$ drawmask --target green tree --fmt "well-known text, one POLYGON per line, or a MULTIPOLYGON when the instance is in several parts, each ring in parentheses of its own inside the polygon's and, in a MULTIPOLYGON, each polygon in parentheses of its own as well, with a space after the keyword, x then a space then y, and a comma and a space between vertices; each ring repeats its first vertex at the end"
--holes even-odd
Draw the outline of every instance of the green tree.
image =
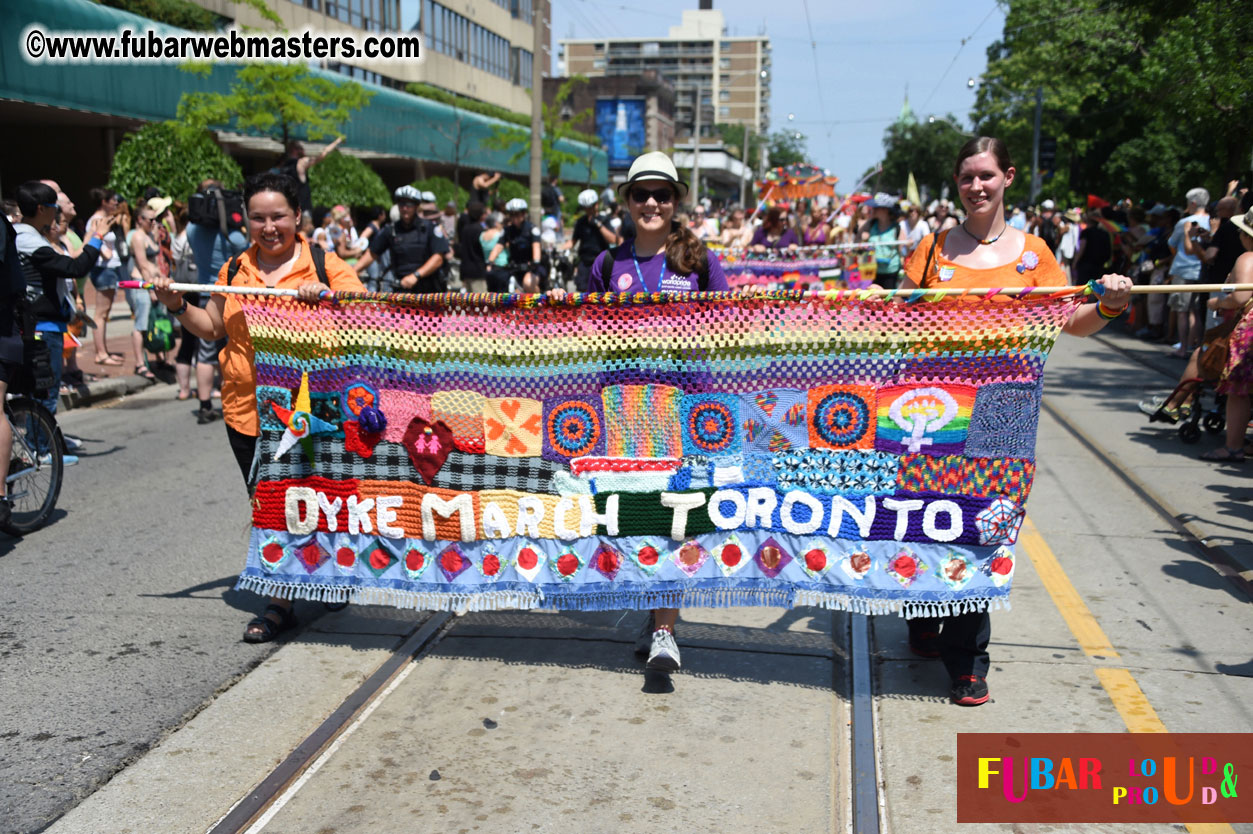
POLYGON ((806 146, 806 140, 803 134, 781 131, 770 134, 768 140, 768 154, 771 166, 776 167, 799 163, 806 162, 808 157, 806 146))
MULTIPOLYGON (((733 150, 733 156, 745 162, 744 146, 745 126, 741 124, 734 124, 720 123, 715 125, 715 130, 720 136, 724 144, 733 150)), ((762 149, 767 145, 767 138, 759 132, 755 131, 750 135, 747 162, 750 167, 756 167, 754 162, 760 160, 762 149)))
MULTIPOLYGON (((586 76, 576 75, 567 79, 559 88, 551 105, 546 103, 542 105, 542 157, 545 170, 551 175, 559 176, 563 165, 579 163, 582 159, 574 153, 559 149, 555 146, 560 140, 581 137, 571 126, 590 115, 590 109, 575 113, 567 119, 561 118, 561 110, 573 93, 576 86, 586 82, 586 76)), ((529 155, 532 138, 530 132, 510 127, 499 127, 483 143, 485 147, 509 151, 513 151, 510 160, 511 164, 517 164, 529 155)))
POLYGON ((99 4, 126 11, 157 22, 192 31, 208 31, 216 28, 225 20, 212 12, 187 0, 96 0, 99 4))
POLYGON ((1036 88, 1043 89, 1042 136, 1057 140, 1057 159, 1042 195, 1074 201, 1089 192, 1179 203, 1185 190, 1201 183, 1221 194, 1228 179, 1245 169, 1250 149, 1247 127, 1253 117, 1253 97, 1249 94, 1253 65, 1243 45, 1253 36, 1253 17, 1224 0, 1160 0, 1152 5, 1127 0, 1015 0, 1008 6, 1002 38, 988 48, 988 66, 971 115, 980 133, 1004 138, 1016 160, 1025 196, 1031 173, 1029 164, 1036 88))
POLYGON ((309 172, 309 182, 313 205, 332 206, 340 204, 355 207, 385 206, 391 204, 391 194, 378 174, 359 158, 342 153, 337 149, 309 172))
POLYGON ((956 126, 957 118, 949 114, 943 119, 938 118, 933 122, 896 122, 886 130, 884 140, 885 153, 882 164, 883 170, 873 188, 899 194, 905 194, 909 174, 913 173, 920 191, 925 188, 932 195, 939 195, 944 187, 952 183, 952 167, 958 151, 969 137, 956 126))
POLYGON ((236 186, 243 178, 238 164, 219 147, 206 129, 191 130, 171 122, 150 123, 124 139, 115 153, 107 187, 134 201, 148 186, 158 186, 166 195, 185 201, 206 177, 216 179, 228 187, 236 186))
POLYGON ((303 64, 253 64, 240 67, 229 93, 184 93, 178 105, 178 120, 189 127, 231 126, 237 130, 270 136, 285 144, 297 133, 314 140, 338 134, 353 112, 367 105, 374 93, 351 81, 340 82, 311 74, 303 64))
POLYGON ((459 207, 464 206, 468 198, 468 191, 450 179, 438 176, 412 182, 414 188, 421 192, 430 190, 435 196, 437 205, 441 210, 448 201, 454 201, 459 207))

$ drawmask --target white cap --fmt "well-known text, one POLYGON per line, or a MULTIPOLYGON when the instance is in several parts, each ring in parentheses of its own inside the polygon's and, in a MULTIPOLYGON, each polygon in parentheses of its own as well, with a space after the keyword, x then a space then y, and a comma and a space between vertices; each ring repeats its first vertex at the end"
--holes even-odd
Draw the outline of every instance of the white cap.
POLYGON ((437 199, 435 194, 429 191, 425 191, 421 193, 421 198, 423 202, 436 202, 437 199))
POLYGON ((506 203, 505 208, 507 212, 527 211, 528 207, 526 200, 519 198, 513 198, 506 203))
POLYGON ((549 216, 545 216, 541 222, 541 228, 544 230, 555 230, 559 227, 556 218, 549 216))
POLYGON ((594 205, 599 202, 599 198, 596 192, 591 189, 586 189, 578 194, 577 200, 579 207, 589 207, 594 205))
POLYGON ((1041 204, 1041 210, 1053 210, 1055 207, 1055 203, 1050 199, 1045 199, 1041 204))
POLYGON ((545 244, 551 246, 556 245, 556 237, 555 232, 551 229, 545 229, 541 235, 541 241, 545 244))

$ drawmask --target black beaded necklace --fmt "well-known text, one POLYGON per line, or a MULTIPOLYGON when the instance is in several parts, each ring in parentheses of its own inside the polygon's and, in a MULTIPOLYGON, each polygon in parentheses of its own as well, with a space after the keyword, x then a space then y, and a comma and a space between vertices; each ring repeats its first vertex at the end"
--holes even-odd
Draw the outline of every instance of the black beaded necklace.
POLYGON ((989 245, 995 243, 1005 232, 1009 228, 1008 223, 1005 224, 1000 232, 996 236, 989 239, 983 239, 976 236, 967 229, 963 220, 961 227, 966 234, 976 240, 982 245, 989 245))

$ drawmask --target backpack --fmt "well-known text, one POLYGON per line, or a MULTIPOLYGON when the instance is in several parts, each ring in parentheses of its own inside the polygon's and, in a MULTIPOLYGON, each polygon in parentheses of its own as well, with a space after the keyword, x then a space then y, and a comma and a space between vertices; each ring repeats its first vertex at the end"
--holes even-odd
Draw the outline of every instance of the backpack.
MULTIPOLYGON (((328 287, 330 286, 326 271, 325 262, 326 253, 321 247, 310 245, 308 247, 318 281, 328 287)), ((229 262, 226 286, 232 286, 240 267, 239 256, 233 256, 229 262)))
POLYGON ((148 327, 143 337, 143 343, 145 350, 154 353, 162 353, 172 350, 175 344, 174 325, 174 320, 167 307, 163 304, 153 304, 150 312, 148 327))
POLYGON ((211 186, 203 191, 192 194, 188 200, 188 220, 198 225, 216 228, 226 237, 231 229, 242 228, 244 224, 244 202, 242 192, 222 189, 216 186, 211 186))
POLYGON ((1054 218, 1049 218, 1049 220, 1041 222, 1039 226, 1039 236, 1046 244, 1051 252, 1057 250, 1060 232, 1054 218))

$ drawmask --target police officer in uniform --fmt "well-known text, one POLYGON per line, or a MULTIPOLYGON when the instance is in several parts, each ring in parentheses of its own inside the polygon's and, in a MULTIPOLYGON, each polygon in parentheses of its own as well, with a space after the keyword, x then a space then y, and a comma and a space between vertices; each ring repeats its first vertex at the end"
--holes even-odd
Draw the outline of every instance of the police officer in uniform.
POLYGON ((520 198, 513 198, 505 206, 508 218, 504 232, 487 258, 488 263, 493 262, 503 249, 508 251, 510 272, 519 282, 524 293, 535 293, 541 291, 541 284, 546 276, 541 245, 541 232, 527 218, 528 207, 526 201, 520 198))
POLYGON ((389 251, 398 291, 418 293, 434 293, 447 291, 443 267, 450 248, 442 229, 430 221, 417 216, 422 195, 410 185, 404 185, 394 192, 400 216, 396 223, 386 226, 372 237, 369 250, 356 263, 355 268, 359 275, 376 259, 389 251))
POLYGON ((571 245, 576 256, 576 266, 574 276, 575 288, 580 292, 587 292, 590 270, 599 254, 612 246, 617 245, 620 241, 607 216, 598 215, 597 210, 599 199, 597 193, 590 188, 578 194, 578 203, 584 212, 576 221, 571 236, 571 245))

